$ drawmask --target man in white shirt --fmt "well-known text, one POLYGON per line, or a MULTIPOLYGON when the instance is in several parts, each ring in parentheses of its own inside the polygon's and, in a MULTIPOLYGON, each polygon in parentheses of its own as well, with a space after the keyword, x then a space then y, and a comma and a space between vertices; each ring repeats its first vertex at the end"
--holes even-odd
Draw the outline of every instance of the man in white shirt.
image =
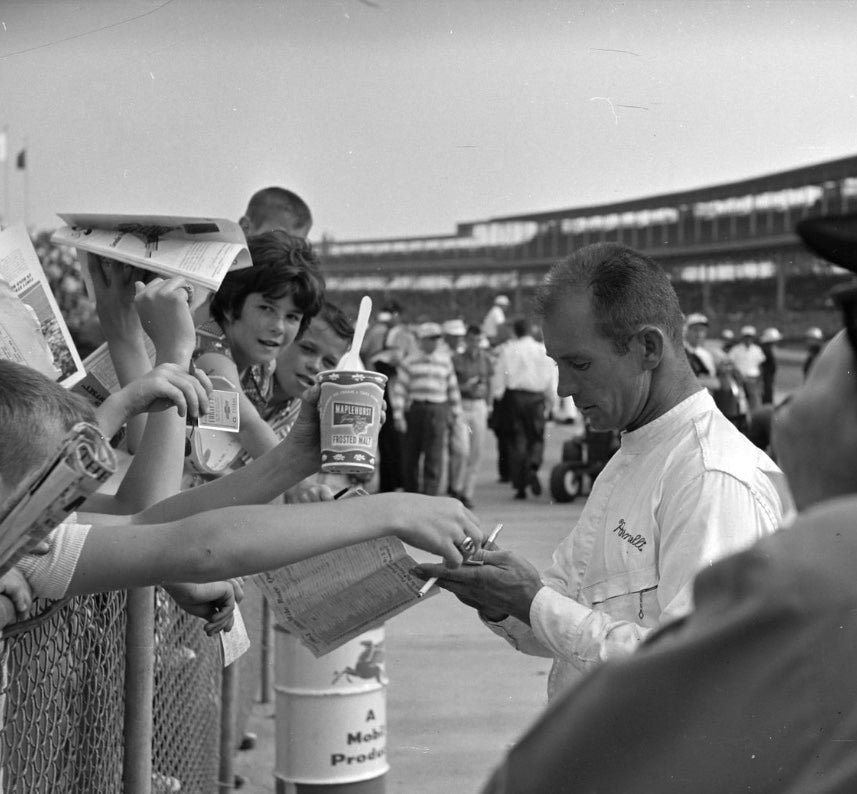
POLYGON ((489 343, 493 345, 497 343, 500 330, 506 321, 506 312, 510 305, 510 299, 505 295, 498 295, 495 299, 493 304, 486 314, 482 324, 482 331, 489 343))
POLYGON ((745 391, 750 412, 761 406, 762 389, 761 366, 765 359, 765 353, 755 341, 757 333, 754 326, 748 325, 742 328, 740 332, 740 340, 735 346, 731 348, 728 354, 736 369, 745 391))
POLYGON ((707 316, 701 313, 691 313, 685 319, 685 348, 691 368, 703 386, 713 392, 719 386, 714 355, 705 345, 709 322, 707 316))
POLYGON ((546 354, 544 346, 532 336, 530 322, 522 318, 516 318, 513 323, 514 337, 500 347, 492 384, 492 398, 501 401, 501 409, 508 423, 509 443, 508 447, 510 479, 517 499, 526 499, 528 486, 536 497, 543 491, 537 474, 543 459, 545 421, 556 390, 556 367, 546 354))
POLYGON ((692 579, 702 568, 776 530, 792 502, 784 478, 775 464, 725 418, 691 370, 682 344, 683 318, 674 289, 664 271, 649 258, 616 244, 599 244, 580 249, 553 268, 535 295, 548 355, 558 363, 559 396, 570 395, 593 430, 622 430, 621 447, 597 478, 577 525, 555 551, 552 566, 541 575, 528 561, 508 551, 485 549, 482 565, 449 571, 438 565, 419 565, 421 576, 439 576, 439 584, 476 609, 489 627, 523 652, 555 659, 547 687, 551 697, 605 659, 627 655, 658 625, 688 613, 692 606, 692 579))

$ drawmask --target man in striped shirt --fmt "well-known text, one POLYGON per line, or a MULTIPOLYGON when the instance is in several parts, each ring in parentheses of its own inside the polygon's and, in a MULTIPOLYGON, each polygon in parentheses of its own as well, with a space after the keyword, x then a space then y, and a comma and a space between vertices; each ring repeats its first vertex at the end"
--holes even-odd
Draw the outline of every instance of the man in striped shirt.
POLYGON ((405 437, 405 460, 404 483, 406 491, 435 495, 439 492, 446 435, 449 425, 461 416, 461 399, 455 371, 449 354, 437 348, 442 334, 441 327, 436 323, 428 322, 420 325, 417 331, 419 351, 409 356, 401 363, 392 394, 392 406, 396 427, 405 437))

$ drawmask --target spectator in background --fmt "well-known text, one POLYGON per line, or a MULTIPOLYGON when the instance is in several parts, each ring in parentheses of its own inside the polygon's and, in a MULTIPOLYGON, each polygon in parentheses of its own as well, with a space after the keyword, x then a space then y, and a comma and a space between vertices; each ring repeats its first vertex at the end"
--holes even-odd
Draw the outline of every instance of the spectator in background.
POLYGON ((479 325, 471 325, 466 328, 464 349, 453 357, 453 364, 460 389, 462 408, 462 420, 466 430, 466 459, 460 479, 456 482, 456 490, 461 501, 468 509, 472 509, 476 483, 487 431, 488 405, 493 369, 490 355, 482 346, 483 337, 479 325))
MULTIPOLYGON (((464 422, 463 415, 459 414, 456 420, 450 417, 449 433, 447 439, 447 495, 461 499, 459 486, 463 476, 468 447, 467 436, 467 428, 464 422)), ((464 349, 464 340, 466 332, 466 326, 460 318, 445 321, 442 325, 443 340, 442 346, 452 359, 464 349)))
POLYGON ((284 188, 275 186, 260 190, 253 194, 239 223, 247 238, 269 231, 282 230, 295 237, 306 239, 312 226, 312 217, 310 209, 304 200, 294 192, 284 188))
POLYGON ((499 338, 500 330, 506 322, 506 312, 510 305, 510 300, 506 295, 500 294, 495 297, 493 305, 488 311, 485 316, 482 323, 482 331, 488 341, 492 346, 499 343, 499 338))
POLYGON ((728 354, 735 367, 735 371, 745 392, 750 412, 756 409, 761 403, 762 382, 761 377, 761 365, 765 358, 765 354, 755 341, 757 334, 755 327, 751 325, 746 325, 741 328, 739 342, 731 348, 728 354))
POLYGON ((451 415, 456 419, 461 410, 460 394, 452 362, 448 354, 437 349, 443 332, 440 325, 432 322, 420 324, 417 334, 420 351, 406 357, 401 364, 393 389, 393 409, 396 425, 405 438, 404 486, 407 491, 436 496, 439 492, 447 430, 451 415))
POLYGON ((721 349, 723 353, 728 353, 736 343, 734 332, 728 328, 724 328, 721 332, 720 336, 721 342, 721 349))
POLYGON ((388 377, 384 395, 386 411, 386 419, 379 432, 378 451, 378 492, 392 492, 404 487, 404 475, 403 437, 396 425, 392 404, 394 387, 400 364, 407 355, 414 351, 415 345, 409 331, 401 327, 401 306, 395 301, 389 301, 380 312, 376 321, 367 333, 361 348, 361 355, 366 365, 388 377))
POLYGON ((774 388, 777 366, 775 351, 775 345, 782 340, 782 336, 778 329, 771 327, 763 330, 759 340, 759 345, 763 352, 765 357, 760 366, 762 384, 761 395, 761 401, 763 405, 771 405, 774 401, 774 388))
POLYGON ((820 328, 816 327, 811 327, 804 333, 804 338, 807 354, 803 364, 803 374, 806 378, 810 368, 824 345, 824 335, 820 328))
POLYGON ((686 317, 684 335, 685 343, 685 351, 691 368, 701 384, 713 392, 719 384, 714 355, 705 346, 709 322, 707 316, 701 313, 691 313, 686 317))
POLYGON ((542 487, 538 477, 538 472, 543 460, 545 422, 556 392, 556 367, 546 354, 544 346, 533 337, 531 323, 520 316, 514 320, 512 326, 515 337, 501 347, 497 358, 492 386, 493 397, 501 402, 509 430, 509 472, 516 499, 527 499, 527 487, 536 497, 542 493, 542 487))

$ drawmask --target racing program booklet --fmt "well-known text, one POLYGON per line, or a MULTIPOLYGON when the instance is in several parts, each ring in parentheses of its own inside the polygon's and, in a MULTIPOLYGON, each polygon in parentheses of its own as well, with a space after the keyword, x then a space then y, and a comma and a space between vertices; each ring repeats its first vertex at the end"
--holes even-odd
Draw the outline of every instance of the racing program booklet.
MULTIPOLYGON (((318 658, 438 592, 434 587, 423 599, 418 596, 424 582, 409 571, 418 563, 407 553, 401 541, 392 535, 343 547, 252 577, 268 602, 275 620, 284 628, 295 635, 318 658)), ((359 489, 351 494, 366 493, 359 489)))
POLYGON ((94 254, 153 272, 167 278, 181 276, 204 290, 216 291, 228 271, 249 267, 251 260, 243 232, 237 223, 224 219, 147 215, 59 214, 66 225, 53 233, 51 242, 76 248, 84 268, 84 277, 90 297, 94 297, 88 272, 89 263, 87 254, 94 254))
POLYGON ((21 484, 7 501, 0 506, 0 576, 6 573, 19 558, 31 550, 115 472, 117 464, 115 453, 94 425, 82 422, 75 425, 53 458, 21 484))
POLYGON ((68 388, 84 376, 84 367, 24 224, 19 223, 0 231, 0 358, 27 365, 68 388))

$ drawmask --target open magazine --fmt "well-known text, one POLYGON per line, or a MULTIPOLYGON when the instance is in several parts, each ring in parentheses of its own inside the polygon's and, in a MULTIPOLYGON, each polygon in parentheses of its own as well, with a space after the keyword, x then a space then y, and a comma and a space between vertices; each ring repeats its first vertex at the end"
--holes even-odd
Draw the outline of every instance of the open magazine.
MULTIPOLYGON (((425 599, 419 596, 424 582, 410 572, 417 562, 408 555, 403 544, 396 537, 388 536, 337 549, 273 570, 254 575, 253 579, 264 595, 278 624, 296 636, 317 658, 326 654, 425 599)), ((342 498, 367 495, 366 491, 358 487, 348 492, 342 498)), ((427 594, 435 595, 436 588, 427 594)))
POLYGON ((75 425, 55 455, 44 466, 22 482, 9 499, 0 506, 0 576, 7 572, 19 558, 31 550, 116 471, 116 455, 96 427, 84 422, 75 425))
POLYGON ((54 297, 46 276, 24 225, 19 223, 0 231, 0 358, 17 362, 37 370, 66 387, 70 387, 84 376, 84 367, 70 333, 54 297))
MULTIPOLYGON (((182 276, 192 283, 207 290, 216 291, 228 271, 249 267, 251 260, 243 232, 237 223, 223 219, 147 215, 59 214, 66 225, 52 233, 51 242, 76 248, 79 254, 94 254, 157 273, 165 277, 182 276)), ((85 269, 85 280, 88 276, 88 257, 80 256, 85 269)))

